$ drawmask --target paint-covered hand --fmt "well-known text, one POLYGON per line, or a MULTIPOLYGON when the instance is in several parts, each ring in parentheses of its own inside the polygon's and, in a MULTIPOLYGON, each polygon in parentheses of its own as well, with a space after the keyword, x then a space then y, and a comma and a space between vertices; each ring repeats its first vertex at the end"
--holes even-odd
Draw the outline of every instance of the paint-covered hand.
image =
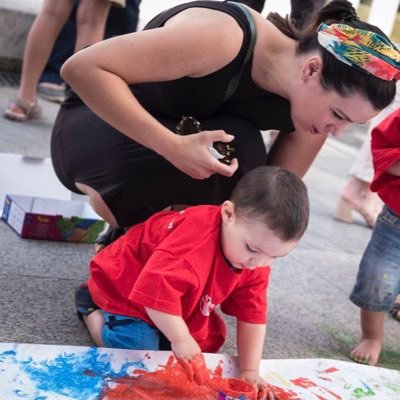
POLYGON ((171 343, 171 348, 176 358, 183 368, 189 380, 194 381, 200 385, 206 383, 210 377, 208 369, 206 367, 203 355, 202 356, 201 350, 198 344, 195 340, 190 334, 181 339, 171 343))
POLYGON ((200 353, 188 360, 183 359, 179 357, 178 361, 184 370, 189 380, 195 382, 199 385, 207 384, 210 378, 210 373, 206 366, 203 354, 200 353))
POLYGON ((254 385, 258 393, 257 400, 277 400, 267 384, 264 379, 259 376, 258 372, 246 370, 241 372, 239 377, 254 385))

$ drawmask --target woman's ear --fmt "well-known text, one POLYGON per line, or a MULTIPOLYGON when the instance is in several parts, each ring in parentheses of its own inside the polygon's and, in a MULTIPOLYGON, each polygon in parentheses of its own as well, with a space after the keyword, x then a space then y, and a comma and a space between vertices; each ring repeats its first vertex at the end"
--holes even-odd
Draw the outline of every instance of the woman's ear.
POLYGON ((226 223, 230 223, 234 221, 235 219, 235 207, 233 202, 229 200, 225 200, 221 207, 221 211, 222 221, 226 223))
POLYGON ((322 70, 322 60, 320 56, 319 55, 315 55, 307 59, 303 66, 302 73, 302 78, 303 82, 307 82, 309 79, 318 75, 319 76, 322 70))

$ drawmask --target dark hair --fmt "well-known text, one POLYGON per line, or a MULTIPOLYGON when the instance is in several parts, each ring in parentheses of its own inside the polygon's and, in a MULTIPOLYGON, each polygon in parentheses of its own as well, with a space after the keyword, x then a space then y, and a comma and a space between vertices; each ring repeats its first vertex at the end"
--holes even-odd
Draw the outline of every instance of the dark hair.
POLYGON ((345 0, 333 0, 316 13, 310 25, 301 31, 296 29, 293 23, 288 17, 284 18, 276 13, 270 13, 267 17, 279 30, 287 36, 298 41, 297 54, 305 54, 316 49, 320 51, 322 57, 323 65, 321 77, 321 85, 327 90, 334 90, 343 96, 347 96, 355 92, 357 92, 366 97, 376 110, 381 110, 388 106, 393 100, 396 92, 396 84, 394 80, 390 81, 383 80, 376 77, 359 68, 350 66, 339 60, 320 45, 317 38, 317 29, 321 23, 344 23, 354 28, 366 30, 377 33, 385 38, 390 42, 390 40, 380 29, 375 26, 358 19, 355 9, 349 1, 345 0))
POLYGON ((230 199, 234 204, 238 217, 259 219, 283 240, 288 241, 297 240, 301 238, 307 228, 309 216, 309 204, 307 188, 301 179, 293 173, 278 167, 266 166, 262 166, 254 169, 247 173, 240 179, 233 192, 230 199))

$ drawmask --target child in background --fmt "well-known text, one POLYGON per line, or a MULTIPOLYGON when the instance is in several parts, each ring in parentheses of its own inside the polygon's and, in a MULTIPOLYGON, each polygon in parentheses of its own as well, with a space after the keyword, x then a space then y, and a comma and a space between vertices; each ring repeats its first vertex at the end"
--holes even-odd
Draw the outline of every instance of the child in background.
POLYGON ((108 347, 155 350, 171 349, 177 358, 190 361, 196 370, 198 357, 203 352, 217 352, 224 343, 227 328, 215 309, 220 305, 222 312, 237 317, 237 348, 239 360, 240 377, 252 383, 261 385, 262 380, 259 376, 259 365, 265 338, 267 302, 266 296, 271 262, 277 258, 285 256, 297 245, 308 224, 309 206, 307 190, 303 182, 295 174, 277 167, 261 166, 247 173, 238 183, 230 199, 219 206, 205 205, 191 207, 181 211, 158 212, 143 223, 133 226, 124 235, 97 254, 91 259, 88 289, 83 285, 77 291, 77 307, 96 345, 108 347))
POLYGON ((400 292, 400 107, 372 130, 372 139, 371 144, 375 175, 370 190, 377 192, 385 205, 378 218, 369 243, 362 258, 359 269, 355 286, 350 297, 351 301, 361 308, 361 320, 362 338, 360 343, 351 351, 351 357, 354 361, 375 365, 378 361, 383 344, 384 330, 384 312, 390 310, 400 292))

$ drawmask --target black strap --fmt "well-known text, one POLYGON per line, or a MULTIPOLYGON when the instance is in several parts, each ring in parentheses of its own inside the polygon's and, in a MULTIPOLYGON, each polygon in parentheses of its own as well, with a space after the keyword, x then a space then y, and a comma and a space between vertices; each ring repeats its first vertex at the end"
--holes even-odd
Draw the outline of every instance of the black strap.
POLYGON ((105 326, 106 324, 111 330, 116 326, 127 325, 135 322, 135 320, 128 318, 120 319, 116 319, 116 317, 114 316, 110 316, 108 321, 105 322, 105 326))
POLYGON ((246 18, 248 23, 249 23, 250 33, 251 34, 249 46, 247 50, 245 58, 243 62, 232 78, 228 86, 224 97, 223 102, 227 101, 233 94, 237 88, 245 65, 250 58, 253 52, 256 40, 256 28, 254 20, 250 12, 247 7, 240 3, 230 2, 229 3, 236 6, 241 9, 246 18))
MULTIPOLYGON (((228 1, 226 2, 240 9, 249 24, 250 34, 250 42, 243 62, 238 70, 237 70, 229 83, 224 96, 223 102, 226 102, 233 94, 237 88, 245 65, 250 58, 253 52, 256 40, 256 28, 254 20, 248 8, 244 4, 228 1)), ((188 8, 188 3, 185 3, 164 11, 152 19, 143 29, 147 29, 161 26, 170 18, 183 10, 188 8)), ((201 6, 213 9, 215 5, 211 2, 198 2, 201 6)), ((214 8, 220 10, 216 4, 214 8)))

